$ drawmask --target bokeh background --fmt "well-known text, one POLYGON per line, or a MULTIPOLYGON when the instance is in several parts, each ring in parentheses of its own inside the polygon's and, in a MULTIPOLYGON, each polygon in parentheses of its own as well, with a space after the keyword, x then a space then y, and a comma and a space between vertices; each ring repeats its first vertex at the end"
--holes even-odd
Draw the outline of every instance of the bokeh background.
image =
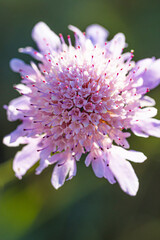
MULTIPOLYGON (((93 173, 91 168, 85 168, 83 160, 78 163, 78 172, 76 177, 72 181, 68 181, 61 189, 57 191, 51 186, 50 179, 52 171, 52 167, 48 168, 39 176, 34 176, 34 168, 28 172, 21 182, 16 179, 12 170, 12 160, 18 148, 8 148, 1 143, 0 146, 0 240, 57 240, 61 239, 70 240, 103 240, 107 239, 112 240, 160 240, 160 140, 152 137, 145 139, 132 136, 130 139, 131 148, 143 152, 148 156, 148 160, 142 164, 133 164, 140 181, 140 188, 136 197, 129 197, 121 191, 118 185, 110 185, 106 180, 96 178, 93 173)), ((150 0, 62 0, 0 0, 0 97, 1 101, 0 114, 1 128, 0 135, 1 139, 5 135, 15 129, 17 123, 11 123, 6 120, 6 114, 2 106, 18 95, 13 89, 12 85, 20 81, 19 75, 10 71, 9 62, 11 58, 16 57, 21 58, 28 62, 32 59, 17 52, 18 47, 35 46, 31 38, 31 31, 34 25, 39 21, 44 21, 57 33, 62 32, 64 36, 69 34, 68 25, 72 24, 79 27, 83 32, 89 24, 96 23, 100 24, 107 28, 110 32, 110 39, 118 32, 123 32, 126 36, 126 40, 129 45, 128 50, 135 49, 135 60, 154 56, 160 58, 160 1, 150 0)), ((154 97, 157 103, 157 107, 160 111, 160 86, 148 94, 154 97)), ((160 118, 160 113, 158 113, 158 118, 160 118)))

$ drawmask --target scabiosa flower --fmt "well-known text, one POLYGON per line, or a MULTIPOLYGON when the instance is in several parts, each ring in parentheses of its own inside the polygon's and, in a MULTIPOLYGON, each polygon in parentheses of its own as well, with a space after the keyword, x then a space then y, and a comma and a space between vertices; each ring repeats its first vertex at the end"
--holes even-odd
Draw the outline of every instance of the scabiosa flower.
POLYGON ((158 111, 153 106, 156 102, 145 94, 160 83, 160 59, 148 58, 140 61, 136 63, 132 60, 133 56, 133 50, 123 54, 123 50, 126 46, 124 34, 120 33, 116 34, 112 40, 106 41, 108 35, 108 31, 99 25, 91 25, 86 29, 86 33, 82 33, 79 29, 73 26, 68 27, 74 32, 75 40, 75 48, 72 43, 69 35, 67 45, 61 33, 57 36, 45 23, 39 22, 34 28, 32 32, 32 37, 35 41, 39 49, 39 52, 30 47, 20 49, 20 52, 25 53, 30 55, 40 62, 38 66, 33 62, 29 65, 18 59, 13 59, 10 64, 12 71, 20 73, 23 83, 13 86, 22 96, 18 97, 10 102, 9 106, 5 106, 9 121, 21 120, 21 124, 9 135, 4 138, 4 143, 9 146, 17 146, 20 144, 27 144, 16 155, 13 162, 13 168, 17 177, 21 179, 24 174, 39 160, 39 165, 36 170, 36 174, 40 174, 44 169, 50 165, 55 164, 51 180, 52 184, 56 189, 63 185, 66 179, 70 179, 76 175, 76 162, 80 160, 82 154, 88 153, 85 162, 87 167, 91 164, 95 175, 100 178, 104 177, 112 184, 117 181, 124 192, 131 195, 135 195, 139 185, 137 177, 131 165, 128 160, 135 162, 143 162, 146 158, 143 153, 131 150, 125 150, 130 147, 127 139, 130 135, 128 129, 138 136, 145 137, 151 136, 160 137, 160 121, 153 118, 158 111))

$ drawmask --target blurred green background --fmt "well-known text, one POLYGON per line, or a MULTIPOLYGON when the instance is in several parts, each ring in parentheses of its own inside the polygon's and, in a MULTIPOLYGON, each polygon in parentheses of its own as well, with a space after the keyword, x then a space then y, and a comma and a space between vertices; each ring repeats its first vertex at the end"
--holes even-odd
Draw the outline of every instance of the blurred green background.
MULTIPOLYGON (((83 159, 78 164, 78 172, 76 177, 72 181, 68 181, 60 190, 56 191, 51 185, 50 180, 52 171, 52 167, 46 170, 39 176, 35 176, 33 169, 20 181, 15 178, 12 169, 12 160, 18 148, 8 148, 0 143, 0 153, 1 151, 0 166, 0 240, 57 240, 61 239, 70 240, 86 240, 90 239, 95 240, 103 240, 107 239, 112 240, 160 240, 160 234, 160 140, 152 137, 145 139, 132 136, 130 140, 131 149, 142 151, 147 155, 148 159, 144 164, 133 164, 140 181, 140 188, 136 197, 130 197, 124 194, 120 189, 118 185, 110 185, 106 180, 96 178, 91 169, 84 166, 83 159)), ((8 133, 15 129, 17 123, 11 123, 6 120, 6 114, 2 106, 18 95, 13 89, 12 85, 20 82, 20 77, 9 69, 9 62, 11 58, 16 57, 29 61, 29 58, 18 53, 17 49, 21 47, 30 46, 34 46, 31 36, 31 31, 34 25, 39 21, 44 21, 57 33, 63 32, 64 36, 69 33, 67 26, 72 24, 78 27, 83 31, 89 24, 96 23, 101 24, 109 30, 110 34, 110 39, 118 32, 123 32, 126 36, 126 40, 129 45, 128 50, 135 49, 135 60, 153 56, 160 57, 160 1, 156 0, 149 1, 109 0, 25 0, 0 0, 0 51, 1 55, 0 62, 0 86, 1 107, 0 111, 1 117, 1 129, 0 134, 1 138, 8 133)), ((160 86, 148 94, 154 97, 157 103, 157 108, 160 109, 160 86)), ((160 119, 160 112, 157 117, 160 119)))

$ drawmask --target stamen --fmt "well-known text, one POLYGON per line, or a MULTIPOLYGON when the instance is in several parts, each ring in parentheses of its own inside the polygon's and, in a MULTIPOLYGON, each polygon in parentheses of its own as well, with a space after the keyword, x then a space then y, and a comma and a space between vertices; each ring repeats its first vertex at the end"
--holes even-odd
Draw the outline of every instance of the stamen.
POLYGON ((63 44, 65 44, 65 41, 62 34, 60 32, 59 36, 62 43, 63 44))
POLYGON ((68 40, 69 46, 72 46, 70 35, 67 36, 68 40))

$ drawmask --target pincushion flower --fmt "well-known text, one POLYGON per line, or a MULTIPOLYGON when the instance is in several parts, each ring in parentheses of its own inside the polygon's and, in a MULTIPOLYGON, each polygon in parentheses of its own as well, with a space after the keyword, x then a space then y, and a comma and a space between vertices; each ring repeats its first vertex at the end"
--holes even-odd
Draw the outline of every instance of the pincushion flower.
POLYGON ((13 71, 20 73, 23 83, 13 86, 22 96, 12 100, 6 108, 9 121, 21 120, 21 123, 16 130, 4 138, 4 143, 9 146, 17 146, 20 144, 27 144, 16 155, 13 162, 13 168, 17 177, 20 179, 35 163, 39 161, 39 165, 36 170, 36 174, 40 174, 47 166, 55 164, 51 179, 51 183, 56 189, 63 185, 66 179, 70 179, 76 175, 76 164, 80 159, 83 153, 87 153, 85 161, 86 166, 91 165, 96 176, 100 178, 104 177, 112 184, 117 181, 124 192, 131 195, 136 195, 139 185, 137 177, 129 161, 136 162, 143 162, 146 158, 143 153, 132 150, 125 150, 130 147, 127 139, 131 134, 126 130, 131 130, 135 135, 143 137, 153 136, 160 137, 160 121, 153 118, 158 111, 152 106, 156 103, 153 99, 144 95, 149 91, 157 86, 160 81, 160 59, 148 58, 135 63, 133 60, 133 51, 124 53, 123 50, 126 46, 124 34, 120 33, 116 34, 112 40, 106 41, 108 35, 108 31, 99 25, 92 25, 87 28, 85 34, 72 25, 68 28, 74 32, 75 40, 75 47, 71 42, 69 35, 67 45, 61 33, 57 36, 44 22, 39 22, 34 28, 32 32, 32 37, 38 46, 39 52, 30 47, 20 49, 20 52, 28 54, 40 62, 38 66, 33 62, 29 65, 18 59, 11 60, 10 66, 13 71))

